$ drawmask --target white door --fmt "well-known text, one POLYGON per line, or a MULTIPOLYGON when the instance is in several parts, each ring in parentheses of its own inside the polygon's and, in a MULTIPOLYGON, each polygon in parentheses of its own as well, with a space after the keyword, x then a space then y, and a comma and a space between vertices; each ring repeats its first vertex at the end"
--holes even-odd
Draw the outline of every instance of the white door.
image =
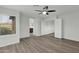
POLYGON ((62 19, 55 19, 55 37, 58 38, 62 38, 62 19))

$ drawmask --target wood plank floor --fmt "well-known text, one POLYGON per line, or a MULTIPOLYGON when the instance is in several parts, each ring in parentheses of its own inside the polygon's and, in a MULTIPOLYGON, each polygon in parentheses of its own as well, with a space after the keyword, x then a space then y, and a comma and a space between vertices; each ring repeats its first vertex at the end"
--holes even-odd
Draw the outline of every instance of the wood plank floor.
POLYGON ((52 34, 48 35, 47 35, 39 37, 32 37, 24 39, 21 39, 21 42, 17 44, 10 45, 5 47, 1 47, 0 49, 0 53, 79 53, 79 42, 72 41, 63 39, 58 39, 54 38, 52 34))

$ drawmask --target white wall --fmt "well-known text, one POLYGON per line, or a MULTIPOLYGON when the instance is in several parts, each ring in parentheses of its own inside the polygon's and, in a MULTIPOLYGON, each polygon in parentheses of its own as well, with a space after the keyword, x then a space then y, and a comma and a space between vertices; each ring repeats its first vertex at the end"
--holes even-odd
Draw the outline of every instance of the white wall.
POLYGON ((29 37, 29 20, 30 18, 25 14, 21 13, 20 16, 20 38, 24 38, 29 37))
POLYGON ((61 18, 63 18, 63 38, 69 39, 77 41, 79 41, 79 11, 77 12, 75 12, 61 15, 61 18))
POLYGON ((19 43, 19 12, 5 8, 1 8, 0 6, 0 14, 2 15, 15 16, 16 16, 16 34, 4 35, 0 35, 0 47, 12 44, 17 43, 19 43))
POLYGON ((35 18, 34 21, 34 35, 36 36, 40 36, 41 34, 41 19, 35 18))
POLYGON ((45 20, 41 20, 41 35, 46 35, 47 34, 54 33, 54 27, 55 25, 53 20, 49 21, 45 20))

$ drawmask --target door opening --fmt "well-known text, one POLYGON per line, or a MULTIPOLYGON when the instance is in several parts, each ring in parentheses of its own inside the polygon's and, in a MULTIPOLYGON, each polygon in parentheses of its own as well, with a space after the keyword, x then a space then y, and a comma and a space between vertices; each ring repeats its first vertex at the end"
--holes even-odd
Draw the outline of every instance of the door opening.
POLYGON ((63 31, 62 27, 62 23, 63 23, 61 18, 57 18, 59 19, 55 19, 55 37, 58 38, 63 38, 63 36, 62 31, 63 31))
POLYGON ((30 18, 29 21, 29 32, 30 36, 34 36, 34 19, 30 18))

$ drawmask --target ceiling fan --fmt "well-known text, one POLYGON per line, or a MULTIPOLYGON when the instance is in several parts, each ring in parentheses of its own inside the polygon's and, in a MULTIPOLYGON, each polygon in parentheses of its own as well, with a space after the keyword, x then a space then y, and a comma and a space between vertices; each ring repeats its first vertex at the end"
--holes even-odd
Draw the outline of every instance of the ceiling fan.
POLYGON ((49 12, 56 12, 56 10, 50 10, 49 11, 48 6, 43 7, 43 10, 34 10, 40 12, 39 14, 49 15, 49 12))

